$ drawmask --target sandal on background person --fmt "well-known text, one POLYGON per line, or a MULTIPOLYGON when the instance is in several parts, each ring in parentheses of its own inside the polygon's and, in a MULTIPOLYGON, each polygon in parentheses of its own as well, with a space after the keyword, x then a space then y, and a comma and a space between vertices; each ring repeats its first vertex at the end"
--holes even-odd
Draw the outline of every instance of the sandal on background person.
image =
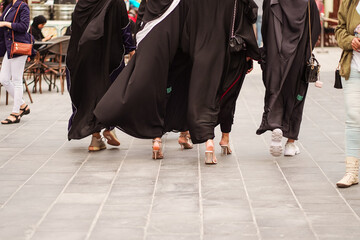
POLYGON ((1 123, 7 125, 5 124, 10 124, 19 123, 21 118, 21 115, 17 115, 12 113, 12 114, 9 115, 11 116, 15 119, 10 119, 9 117, 2 121, 1 123))
POLYGON ((20 108, 21 113, 20 111, 20 116, 23 117, 21 116, 30 114, 30 109, 28 105, 24 105, 26 106, 22 108, 20 108))
POLYGON ((193 146, 190 135, 189 131, 185 131, 187 132, 180 132, 180 134, 178 140, 179 145, 180 143, 181 149, 192 149, 193 147, 193 146))

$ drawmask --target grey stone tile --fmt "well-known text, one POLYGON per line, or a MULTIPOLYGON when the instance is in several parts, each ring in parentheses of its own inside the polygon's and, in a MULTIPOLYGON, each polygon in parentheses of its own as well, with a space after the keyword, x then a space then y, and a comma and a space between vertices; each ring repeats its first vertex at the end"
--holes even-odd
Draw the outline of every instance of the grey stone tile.
POLYGON ((198 234, 200 227, 200 215, 198 214, 155 214, 155 213, 151 215, 150 220, 148 231, 149 234, 198 234))
POLYGON ((73 184, 110 184, 115 176, 115 172, 79 172, 72 181, 73 184))
POLYGON ((327 239, 336 238, 341 239, 352 238, 359 239, 360 237, 360 231, 359 226, 343 226, 339 227, 329 226, 319 226, 315 225, 314 228, 315 232, 319 235, 320 238, 324 239, 329 238, 327 239))
POLYGON ((174 235, 164 234, 152 234, 150 235, 148 234, 145 239, 148 240, 201 240, 200 235, 193 234, 189 235, 184 235, 178 234, 174 235))
POLYGON ((327 226, 335 226, 339 227, 344 226, 358 226, 360 225, 360 221, 353 215, 355 214, 342 214, 323 213, 319 214, 308 214, 308 217, 312 225, 327 226))
POLYGON ((240 222, 230 221, 224 222, 220 221, 216 224, 214 228, 214 223, 206 222, 205 221, 204 228, 204 235, 209 237, 212 236, 232 236, 232 237, 236 236, 240 237, 246 235, 257 235, 257 231, 255 223, 251 222, 240 222))
POLYGON ((64 185, 70 180, 73 175, 72 173, 38 173, 32 177, 28 183, 28 184, 33 185, 64 185))
POLYGON ((64 220, 66 219, 70 220, 77 219, 91 219, 95 218, 96 214, 99 209, 99 206, 94 204, 95 205, 89 204, 63 204, 59 203, 61 204, 55 204, 54 206, 48 214, 45 221, 52 220, 64 220))
POLYGON ((164 195, 162 196, 156 196, 154 200, 152 211, 154 213, 172 213, 176 212, 185 213, 199 213, 200 208, 199 205, 199 198, 197 197, 190 198, 188 197, 182 197, 182 198, 171 196, 164 195))
POLYGON ((272 227, 268 227, 260 228, 260 233, 262 237, 262 239, 270 239, 274 240, 281 239, 290 239, 299 240, 303 239, 310 240, 314 240, 316 239, 315 234, 311 231, 310 227, 302 226, 304 227, 296 227, 289 226, 285 227, 278 227, 276 228, 272 227))
POLYGON ((212 207, 204 206, 203 212, 204 222, 206 224, 214 225, 215 224, 223 224, 233 222, 252 222, 253 220, 252 215, 250 209, 245 208, 231 207, 227 206, 219 207, 221 206, 216 207, 212 207))
POLYGON ((61 194, 57 202, 59 203, 63 203, 82 204, 99 204, 103 202, 106 196, 106 194, 104 193, 64 193, 62 194, 61 194))
POLYGON ((108 192, 110 188, 110 184, 76 184, 70 183, 65 190, 65 193, 106 193, 108 192))
POLYGON ((89 219, 50 219, 45 221, 39 226, 38 231, 63 232, 87 232, 90 228, 91 224, 93 220, 92 218, 87 218, 89 219))
POLYGON ((117 240, 120 238, 124 238, 130 240, 136 240, 143 239, 144 237, 144 229, 142 228, 104 228, 98 229, 96 226, 95 228, 91 236, 90 235, 90 240, 117 240))
POLYGON ((41 231, 37 231, 32 238, 32 240, 50 240, 48 239, 55 240, 65 240, 63 239, 70 240, 81 240, 85 239, 87 233, 85 232, 59 232, 41 231))
POLYGON ((204 235, 204 240, 257 240, 260 238, 256 235, 247 235, 232 233, 226 233, 228 234, 218 235, 204 235))

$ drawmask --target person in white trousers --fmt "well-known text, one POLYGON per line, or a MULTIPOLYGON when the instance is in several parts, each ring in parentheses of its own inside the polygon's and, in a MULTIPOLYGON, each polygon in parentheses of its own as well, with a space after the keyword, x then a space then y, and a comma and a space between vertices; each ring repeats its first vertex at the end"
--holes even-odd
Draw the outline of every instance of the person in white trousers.
POLYGON ((23 73, 27 57, 26 55, 11 55, 11 46, 13 42, 29 43, 32 41, 28 31, 30 20, 30 11, 26 0, 14 0, 4 8, 3 13, 0 18, 0 55, 4 56, 1 68, 0 77, 0 83, 4 86, 6 90, 14 100, 12 112, 5 120, 1 121, 2 124, 8 124, 19 123, 22 116, 30 113, 30 109, 23 99, 23 73))

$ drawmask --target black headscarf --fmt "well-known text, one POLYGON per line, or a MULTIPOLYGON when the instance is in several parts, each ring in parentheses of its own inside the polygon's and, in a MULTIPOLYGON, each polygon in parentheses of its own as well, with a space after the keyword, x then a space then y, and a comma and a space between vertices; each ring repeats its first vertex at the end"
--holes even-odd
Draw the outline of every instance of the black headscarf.
POLYGON ((48 21, 46 19, 43 15, 39 15, 39 16, 34 17, 33 22, 31 26, 31 33, 36 41, 42 41, 42 40, 44 37, 41 31, 42 30, 38 28, 39 23, 40 24, 44 24, 48 21))
POLYGON ((43 24, 44 24, 48 21, 47 20, 43 15, 38 15, 40 16, 37 16, 33 18, 33 23, 31 24, 35 27, 33 28, 38 28, 38 25, 43 24))
POLYGON ((74 14, 75 17, 77 22, 81 25, 87 24, 91 19, 98 15, 103 7, 107 1, 108 0, 79 0, 75 7, 74 14))

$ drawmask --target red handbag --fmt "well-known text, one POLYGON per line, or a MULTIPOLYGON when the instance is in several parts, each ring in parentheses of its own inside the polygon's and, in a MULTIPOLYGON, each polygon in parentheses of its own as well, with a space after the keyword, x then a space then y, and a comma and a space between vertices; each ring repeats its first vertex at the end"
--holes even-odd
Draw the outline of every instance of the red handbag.
MULTIPOLYGON (((13 55, 28 55, 28 56, 32 55, 32 47, 33 49, 32 40, 32 34, 31 37, 31 44, 26 43, 16 42, 14 40, 14 32, 12 29, 12 37, 13 43, 12 41, 11 48, 10 56, 12 59, 13 55)), ((24 2, 21 2, 18 8, 13 21, 14 23, 21 5, 24 2)))

